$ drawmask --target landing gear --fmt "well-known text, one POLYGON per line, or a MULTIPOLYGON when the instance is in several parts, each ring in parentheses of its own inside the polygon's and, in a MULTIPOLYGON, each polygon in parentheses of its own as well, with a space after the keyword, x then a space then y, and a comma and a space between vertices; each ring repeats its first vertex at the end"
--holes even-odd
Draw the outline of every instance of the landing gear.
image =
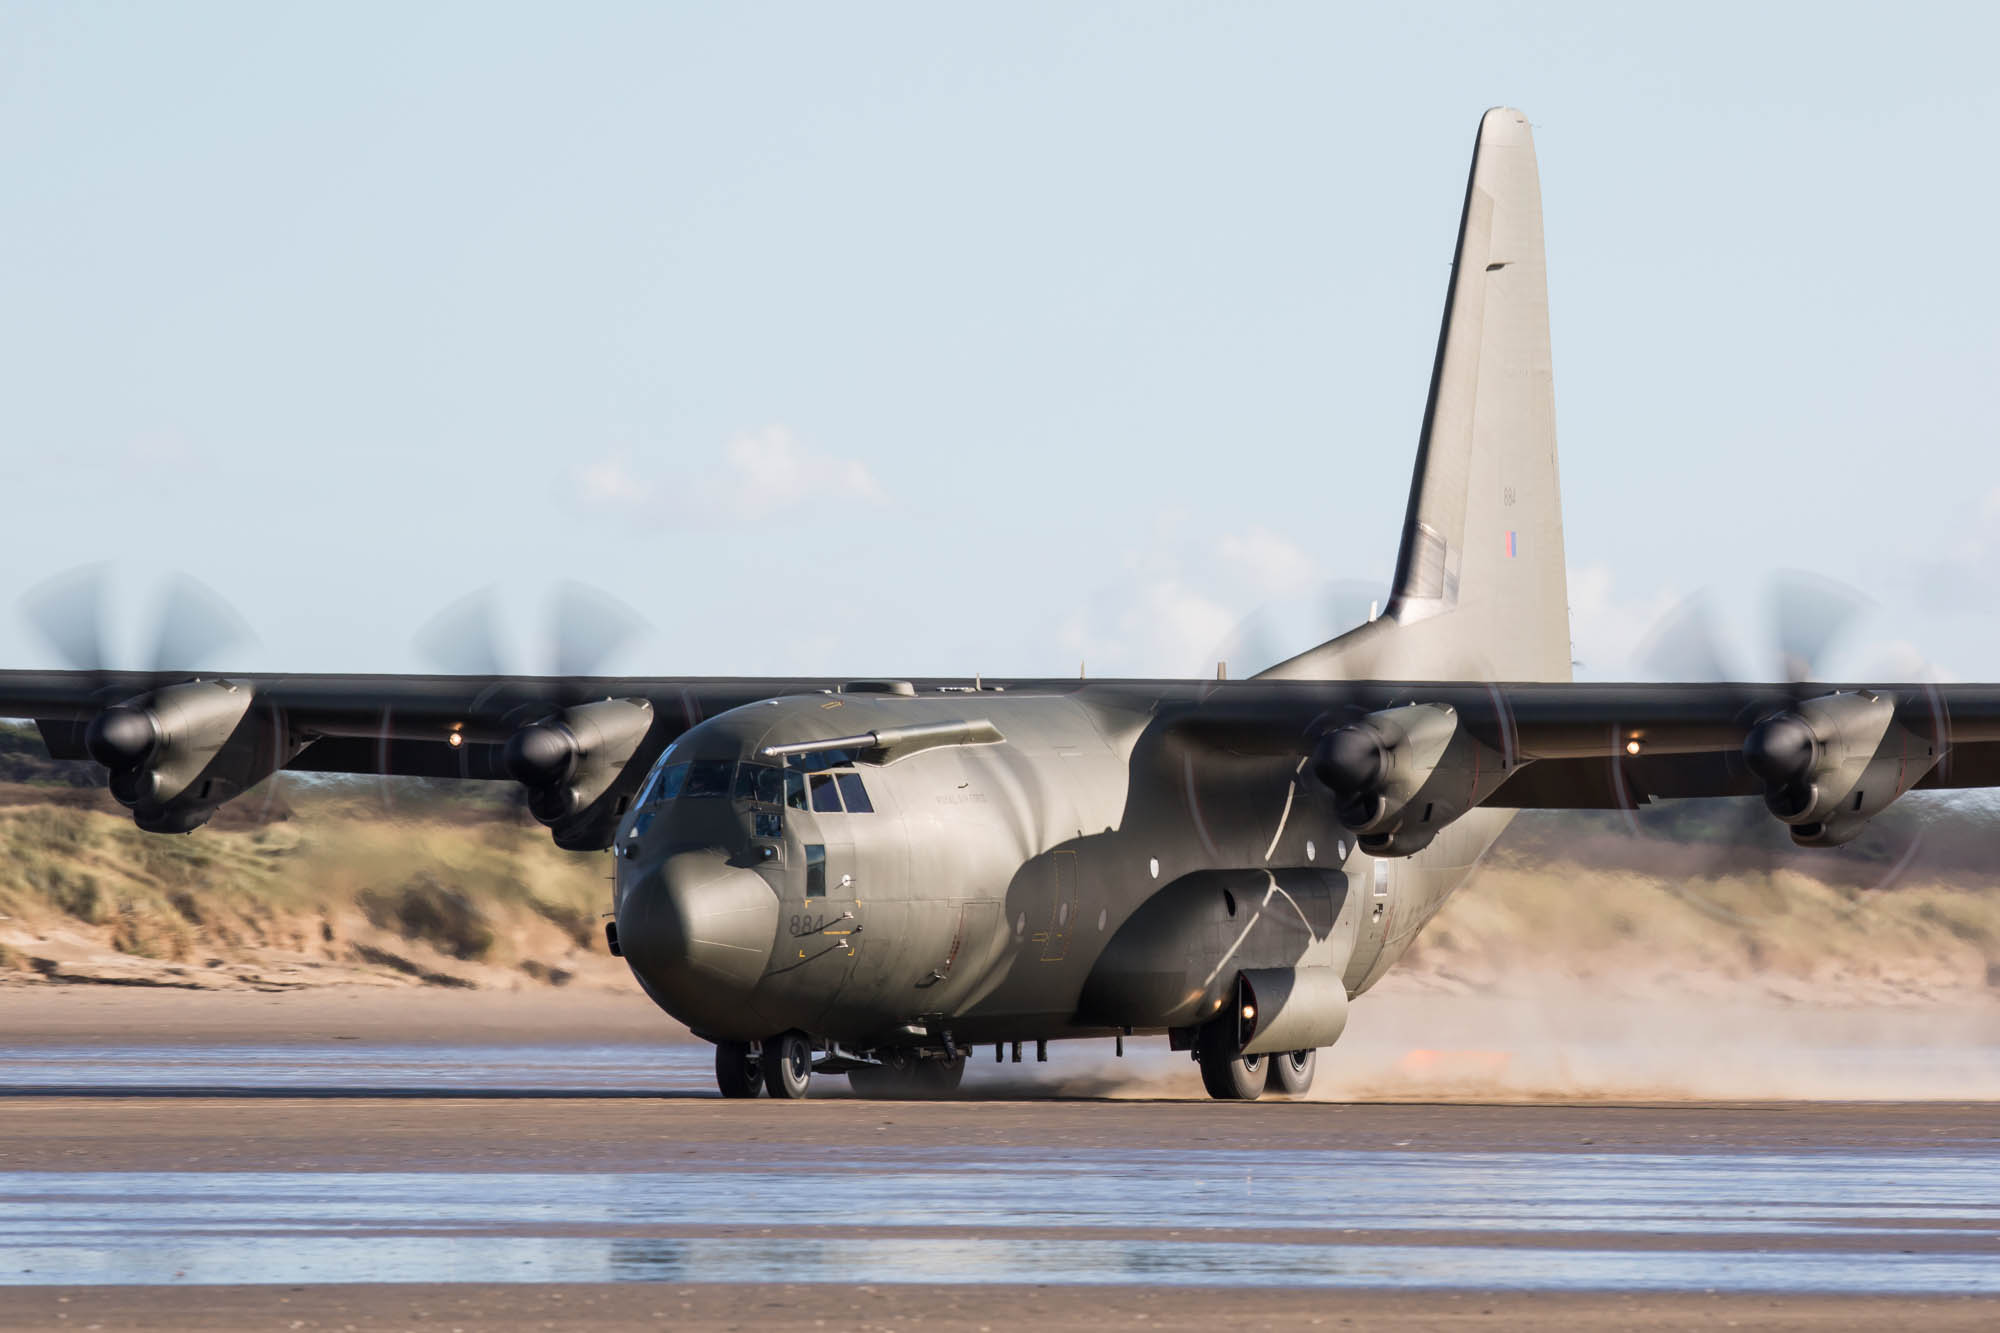
POLYGON ((880 1065, 855 1066, 848 1071, 850 1086, 857 1096, 884 1099, 926 1099, 946 1096, 957 1089, 963 1078, 966 1061, 962 1051, 956 1059, 912 1057, 902 1053, 890 1053, 880 1065))
POLYGON ((759 1057, 748 1042, 717 1042, 715 1056, 716 1078, 719 1090, 724 1098, 739 1099, 756 1097, 763 1088, 763 1076, 759 1057))
POLYGON ((1315 1074, 1317 1052, 1313 1050, 1276 1053, 1268 1059, 1269 1071, 1267 1088, 1272 1092, 1292 1096, 1301 1096, 1309 1091, 1315 1074))
POLYGON ((920 1062, 915 1072, 919 1086, 925 1096, 942 1097, 955 1092, 962 1082, 967 1062, 965 1054, 961 1052, 953 1059, 931 1059, 920 1062))
POLYGON ((1218 1032, 1210 1031, 1203 1034, 1197 1056, 1204 1086, 1211 1097, 1220 1100, 1252 1101, 1258 1098, 1265 1089, 1268 1077, 1265 1056, 1236 1054, 1218 1032))
POLYGON ((773 1099, 799 1100, 807 1097, 812 1071, 813 1045, 806 1035, 795 1030, 765 1040, 762 1044, 762 1075, 765 1088, 773 1099))

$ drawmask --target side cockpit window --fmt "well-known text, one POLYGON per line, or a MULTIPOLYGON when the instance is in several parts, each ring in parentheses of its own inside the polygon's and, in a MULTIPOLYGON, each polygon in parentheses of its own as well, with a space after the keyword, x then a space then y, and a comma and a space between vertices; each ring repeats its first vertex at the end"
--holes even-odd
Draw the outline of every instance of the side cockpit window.
POLYGON ((834 774, 847 811, 851 813, 873 813, 873 807, 859 773, 848 771, 834 774))
POLYGON ((874 813, 874 808, 860 773, 836 766, 855 763, 854 755, 845 751, 825 751, 788 758, 783 780, 786 804, 789 808, 825 813, 874 813))
POLYGON ((734 792, 735 799, 774 805, 780 802, 784 775, 782 770, 774 766, 744 762, 738 766, 734 792))

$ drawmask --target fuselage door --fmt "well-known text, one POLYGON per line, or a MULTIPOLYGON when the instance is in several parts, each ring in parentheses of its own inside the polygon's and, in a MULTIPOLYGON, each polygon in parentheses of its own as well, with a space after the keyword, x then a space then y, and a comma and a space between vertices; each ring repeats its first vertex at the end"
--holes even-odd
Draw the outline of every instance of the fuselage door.
POLYGON ((825 983, 834 972, 845 982, 863 945, 864 883, 852 820, 872 814, 872 806, 857 774, 850 771, 810 770, 796 764, 784 772, 784 791, 789 847, 795 849, 797 860, 785 906, 786 955, 792 964, 825 983))

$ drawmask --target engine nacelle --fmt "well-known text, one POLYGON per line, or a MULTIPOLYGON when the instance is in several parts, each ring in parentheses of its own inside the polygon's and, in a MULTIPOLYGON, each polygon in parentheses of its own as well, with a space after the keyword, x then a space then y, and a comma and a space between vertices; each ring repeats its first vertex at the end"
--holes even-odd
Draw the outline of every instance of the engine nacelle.
POLYGON ((85 728, 84 745, 92 757, 110 771, 109 789, 118 801, 133 811, 138 826, 154 832, 186 832, 207 822, 218 807, 277 770, 293 751, 277 720, 252 712, 255 689, 238 681, 210 680, 170 685, 103 710, 85 728))
POLYGON ((1440 704, 1419 704, 1381 711, 1326 734, 1314 749, 1312 771, 1337 797, 1336 816, 1357 837, 1359 848, 1373 856, 1408 856, 1427 846, 1442 828, 1477 805, 1483 783, 1489 791, 1506 773, 1504 757, 1469 734, 1455 708, 1440 704))
POLYGON ((650 701, 643 699, 608 699, 566 708, 517 730, 504 747, 503 760, 509 774, 528 788, 530 809, 537 819, 552 828, 583 813, 606 794, 644 740, 655 719, 650 701))
POLYGON ((1758 721, 1746 737, 1743 748, 1746 767, 1765 784, 1765 801, 1772 814, 1790 826, 1792 839, 1801 846, 1835 846, 1855 838, 1870 820, 1926 775, 1939 759, 1936 741, 1913 734, 1897 721, 1894 700, 1868 690, 1813 697, 1758 721))

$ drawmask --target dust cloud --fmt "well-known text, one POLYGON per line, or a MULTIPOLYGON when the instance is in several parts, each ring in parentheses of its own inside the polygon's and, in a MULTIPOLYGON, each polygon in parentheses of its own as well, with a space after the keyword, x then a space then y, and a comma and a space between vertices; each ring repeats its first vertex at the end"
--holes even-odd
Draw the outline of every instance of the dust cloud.
MULTIPOLYGON (((1314 1100, 2000 1100, 2000 895, 1972 877, 1905 881, 1879 891, 1786 868, 1755 875, 1660 874, 1658 868, 1501 856, 1453 899, 1384 981, 1356 1001, 1342 1041, 1320 1053, 1314 1100)), ((988 1047, 967 1075, 967 1096, 1199 1097, 1199 1075, 1189 1058, 1153 1038, 1127 1041, 1127 1059, 1115 1060, 1110 1042, 1054 1043, 1048 1065, 995 1065, 988 1047)))

